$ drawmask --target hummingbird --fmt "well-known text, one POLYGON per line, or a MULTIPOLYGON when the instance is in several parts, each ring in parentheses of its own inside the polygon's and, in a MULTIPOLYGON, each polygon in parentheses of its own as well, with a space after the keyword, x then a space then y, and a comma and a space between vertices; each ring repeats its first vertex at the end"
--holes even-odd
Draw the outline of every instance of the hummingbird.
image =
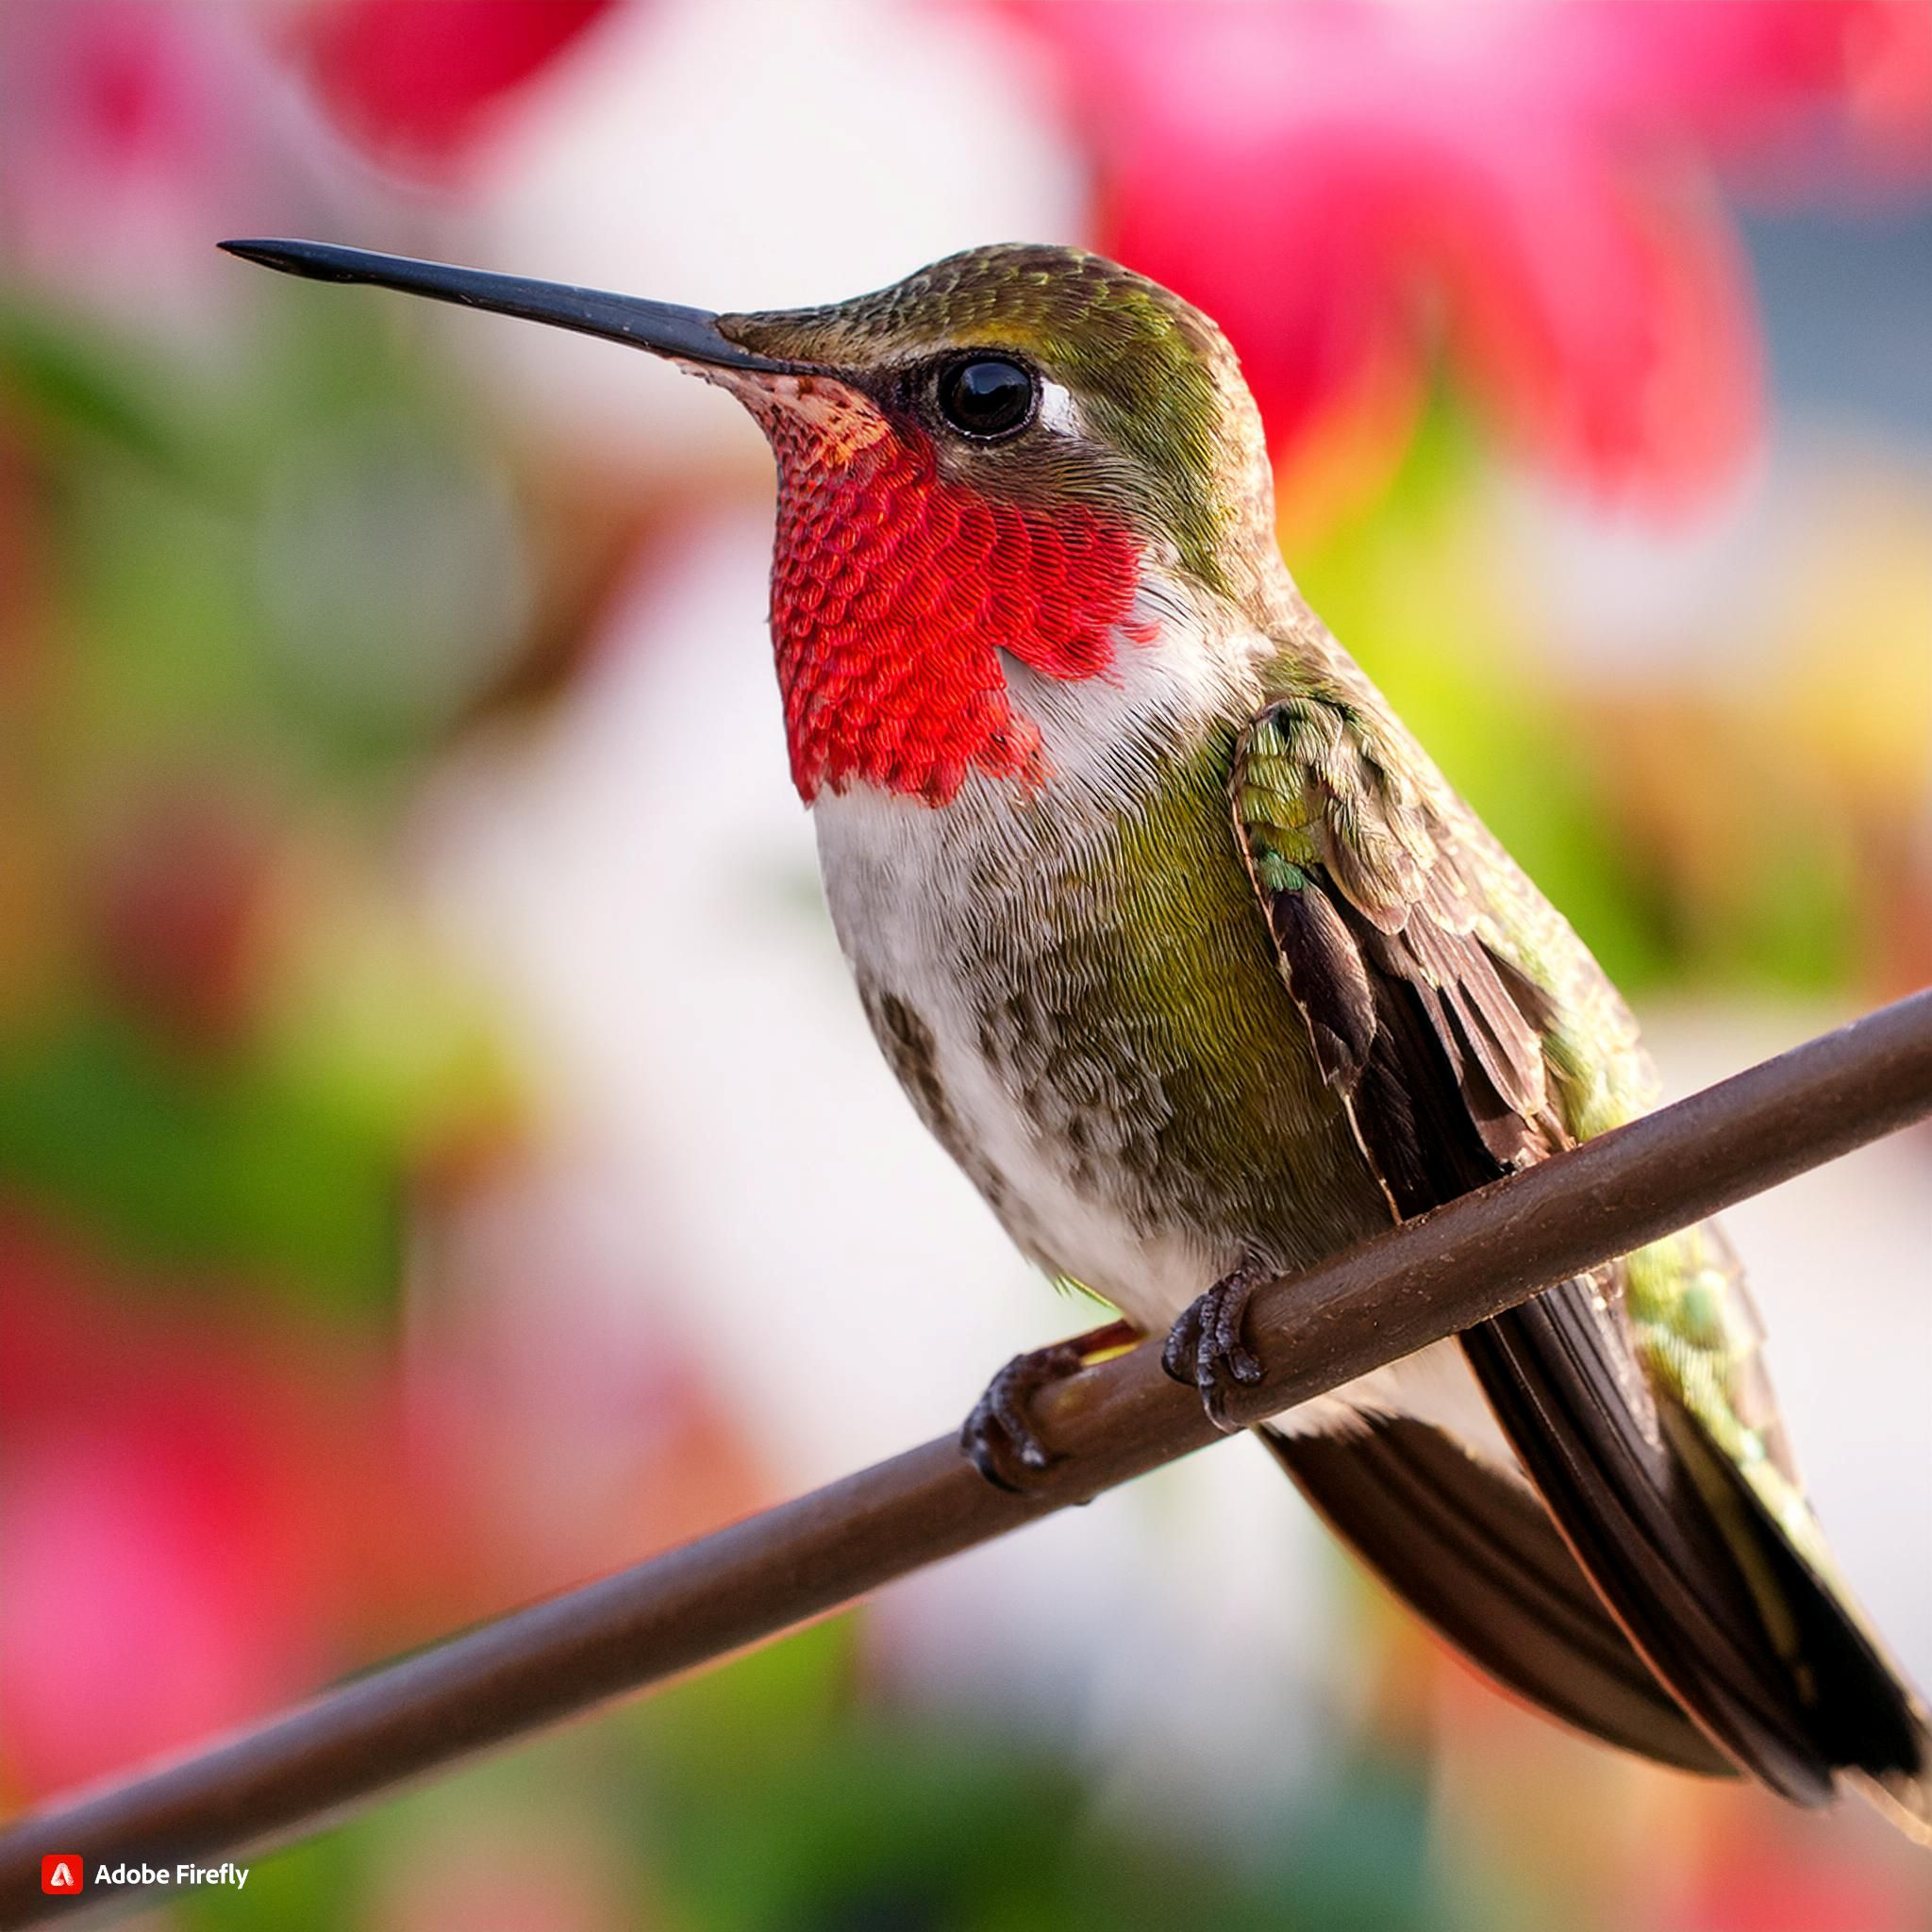
MULTIPOLYGON (((726 314, 305 241, 225 242, 268 268, 472 306, 630 343, 731 392, 765 431, 778 472, 769 617, 793 785, 813 819, 827 905, 873 1033, 918 1114, 1032 1261, 1119 1311, 1108 1328, 1016 1358, 991 1382, 961 1439, 989 1479, 1022 1488, 1052 1460, 1028 1410, 1040 1389, 1102 1351, 1160 1336, 1163 1366, 1219 1414, 1230 1389, 1261 1378, 1242 1324, 1253 1289, 1649 1110, 1658 1090, 1629 1009, 1577 936, 1489 832, 1298 591, 1278 548, 1267 438, 1231 347, 1212 321, 1166 289, 1104 258, 1063 246, 1001 243, 953 255, 880 291, 816 308, 726 314)), ((1483 1676, 1574 1729, 1690 1774, 1751 1776, 1805 1807, 1857 1788, 1914 1836, 1932 1843, 1932 1737, 1924 1707, 1854 1603, 1807 1500, 1764 1370, 1761 1327, 1722 1230, 1708 1223, 1662 1240, 1266 1423, 1260 1439, 1344 1544, 1483 1676)))

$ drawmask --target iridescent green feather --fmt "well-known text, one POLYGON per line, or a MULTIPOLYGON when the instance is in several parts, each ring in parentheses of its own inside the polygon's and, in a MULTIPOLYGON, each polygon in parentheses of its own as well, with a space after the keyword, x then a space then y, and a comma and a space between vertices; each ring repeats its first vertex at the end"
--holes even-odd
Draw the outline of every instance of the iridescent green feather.
MULTIPOLYGON (((1305 890, 1316 867, 1325 867, 1375 925, 1441 907, 1548 996, 1541 1043, 1552 1113, 1564 1140, 1584 1141, 1648 1111, 1659 1099, 1657 1078, 1626 1007, 1572 930, 1448 786, 1421 748, 1357 673, 1326 656, 1311 666, 1306 651, 1280 661, 1272 687, 1279 695, 1242 737, 1231 793, 1255 881, 1269 893, 1305 890)), ((1624 1257, 1624 1302, 1639 1357, 1657 1387, 1675 1397, 1743 1474, 1767 1512, 1813 1569, 1829 1579, 1837 1572, 1784 1448, 1759 1360, 1761 1331, 1730 1253, 1714 1225, 1690 1228, 1624 1257)))

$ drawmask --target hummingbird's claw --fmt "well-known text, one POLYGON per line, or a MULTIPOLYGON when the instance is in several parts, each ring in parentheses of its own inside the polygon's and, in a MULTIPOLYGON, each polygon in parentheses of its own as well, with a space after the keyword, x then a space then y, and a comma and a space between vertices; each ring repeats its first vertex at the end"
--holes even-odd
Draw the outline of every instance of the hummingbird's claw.
POLYGON ((1271 1270, 1250 1262, 1222 1278, 1186 1308, 1172 1327, 1162 1351, 1161 1367, 1172 1379, 1198 1390, 1209 1420, 1223 1432, 1233 1432, 1244 1425, 1226 1419, 1224 1397, 1229 1382, 1250 1387, 1263 1380, 1263 1364, 1242 1340, 1246 1311, 1255 1291, 1271 1278, 1271 1270))
POLYGON ((962 1450, 988 1483, 1012 1493, 1025 1493, 1058 1458, 1034 1430, 1029 1414, 1030 1400, 1041 1389, 1078 1371, 1096 1357, 1138 1341, 1140 1333, 1126 1323, 1115 1323, 1087 1334, 1016 1356, 993 1376, 963 1424, 959 1440, 962 1450))

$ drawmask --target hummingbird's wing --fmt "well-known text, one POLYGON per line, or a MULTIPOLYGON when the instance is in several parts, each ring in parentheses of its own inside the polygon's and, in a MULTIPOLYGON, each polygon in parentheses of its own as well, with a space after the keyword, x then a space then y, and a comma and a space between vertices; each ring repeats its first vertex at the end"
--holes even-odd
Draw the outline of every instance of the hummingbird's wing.
MULTIPOLYGON (((1926 1717, 1845 1596, 1781 1441, 1740 1282, 1715 1229, 1692 1229, 1559 1288, 1463 1337, 1464 1349, 1494 1412, 1575 1559, 1636 1652, 1726 1757, 1800 1804, 1827 1802, 1841 1772, 1879 1788, 1910 1829, 1932 1825, 1926 1717)), ((1574 934, 1457 799, 1364 681, 1283 663, 1284 691, 1242 732, 1230 779, 1235 829, 1289 988, 1305 1017, 1324 1076, 1344 1099, 1358 1142, 1399 1216, 1413 1215, 1640 1113, 1655 1101, 1651 1075, 1627 1011, 1574 934)), ((1358 1514, 1351 1538, 1372 1554, 1379 1536, 1358 1514)), ((1558 1649, 1564 1641, 1555 1613, 1544 1623, 1558 1649)))

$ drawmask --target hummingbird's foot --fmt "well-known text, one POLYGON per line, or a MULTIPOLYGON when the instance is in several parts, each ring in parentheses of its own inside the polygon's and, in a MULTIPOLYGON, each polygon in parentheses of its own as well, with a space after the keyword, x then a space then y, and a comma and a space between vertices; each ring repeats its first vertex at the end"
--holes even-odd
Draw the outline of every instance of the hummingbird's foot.
POLYGON ((1043 1388, 1081 1369, 1098 1357, 1136 1343, 1141 1335, 1132 1324, 1122 1320, 1077 1337, 1017 1356, 994 1375, 962 1425, 960 1446, 980 1474, 991 1485, 1013 1493, 1024 1493, 1057 1458, 1033 1429, 1029 1414, 1030 1400, 1043 1388))
POLYGON ((1224 1432, 1235 1432, 1242 1425, 1226 1420, 1224 1399, 1230 1383, 1252 1387, 1263 1379, 1263 1363, 1241 1340, 1247 1308, 1254 1292, 1273 1277, 1273 1269, 1250 1261, 1221 1279, 1186 1308, 1171 1328, 1160 1357, 1163 1371, 1173 1379, 1198 1391, 1210 1422, 1224 1432))

